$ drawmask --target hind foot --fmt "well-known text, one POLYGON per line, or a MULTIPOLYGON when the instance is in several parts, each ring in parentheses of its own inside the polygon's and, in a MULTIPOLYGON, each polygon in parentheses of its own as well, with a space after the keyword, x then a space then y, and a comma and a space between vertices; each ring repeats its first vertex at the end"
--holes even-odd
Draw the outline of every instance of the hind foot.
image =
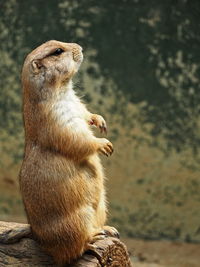
POLYGON ((104 231, 106 236, 115 237, 116 238, 120 238, 119 231, 118 233, 117 229, 111 226, 104 226, 103 228, 103 232, 104 231))

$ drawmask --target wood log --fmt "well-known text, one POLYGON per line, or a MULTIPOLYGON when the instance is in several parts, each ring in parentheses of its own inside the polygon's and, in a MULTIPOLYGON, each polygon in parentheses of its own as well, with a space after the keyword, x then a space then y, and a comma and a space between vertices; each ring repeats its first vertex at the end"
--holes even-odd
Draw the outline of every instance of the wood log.
MULTIPOLYGON (((22 224, 7 222, 0 222, 0 266, 30 267, 35 266, 41 267, 48 266, 56 266, 52 258, 44 253, 36 242, 32 238, 31 234, 30 225, 26 224, 22 224)), ((104 239, 98 241, 94 243, 95 247, 94 250, 88 251, 79 259, 74 263, 69 266, 72 267, 132 267, 131 262, 127 250, 125 246, 119 239, 111 237, 107 237, 104 239)))

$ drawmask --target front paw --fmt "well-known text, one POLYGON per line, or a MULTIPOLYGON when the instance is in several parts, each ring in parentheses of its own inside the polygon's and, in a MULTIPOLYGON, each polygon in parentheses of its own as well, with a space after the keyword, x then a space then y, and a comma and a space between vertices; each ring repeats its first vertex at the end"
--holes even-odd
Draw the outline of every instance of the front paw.
POLYGON ((90 125, 94 125, 99 128, 101 133, 107 133, 107 128, 106 123, 104 119, 101 115, 96 114, 92 114, 92 115, 89 122, 90 125))
POLYGON ((99 139, 101 140, 101 142, 99 150, 100 152, 108 157, 109 155, 111 156, 114 150, 113 147, 112 143, 108 140, 104 138, 99 139))

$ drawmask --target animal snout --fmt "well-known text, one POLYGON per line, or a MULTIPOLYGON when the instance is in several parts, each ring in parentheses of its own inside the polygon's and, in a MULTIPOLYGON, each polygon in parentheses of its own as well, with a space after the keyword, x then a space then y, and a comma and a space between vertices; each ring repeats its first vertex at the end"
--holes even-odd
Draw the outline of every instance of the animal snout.
POLYGON ((81 46, 79 44, 75 43, 69 43, 70 48, 74 51, 78 51, 82 52, 83 50, 81 46))
POLYGON ((83 60, 82 47, 79 45, 75 43, 71 43, 70 45, 71 47, 74 60, 78 62, 83 60))

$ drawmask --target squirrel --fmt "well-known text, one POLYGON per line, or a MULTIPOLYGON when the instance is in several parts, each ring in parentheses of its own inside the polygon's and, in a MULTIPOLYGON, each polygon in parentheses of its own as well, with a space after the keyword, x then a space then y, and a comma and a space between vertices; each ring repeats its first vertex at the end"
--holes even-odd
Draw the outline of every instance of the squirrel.
POLYGON ((79 98, 73 89, 72 78, 79 69, 83 59, 82 47, 75 43, 68 43, 52 40, 39 46, 27 55, 22 70, 23 104, 23 114, 25 133, 25 142, 24 157, 19 176, 20 188, 28 222, 30 223, 33 236, 39 243, 42 249, 52 256, 57 264, 71 263, 89 249, 94 248, 94 241, 104 238, 106 235, 119 236, 115 227, 105 226, 107 210, 104 183, 105 177, 99 155, 101 153, 107 156, 111 155, 113 151, 113 146, 111 142, 104 138, 95 137, 90 125, 96 125, 104 134, 107 128, 105 120, 102 116, 90 113, 83 102, 79 98))

